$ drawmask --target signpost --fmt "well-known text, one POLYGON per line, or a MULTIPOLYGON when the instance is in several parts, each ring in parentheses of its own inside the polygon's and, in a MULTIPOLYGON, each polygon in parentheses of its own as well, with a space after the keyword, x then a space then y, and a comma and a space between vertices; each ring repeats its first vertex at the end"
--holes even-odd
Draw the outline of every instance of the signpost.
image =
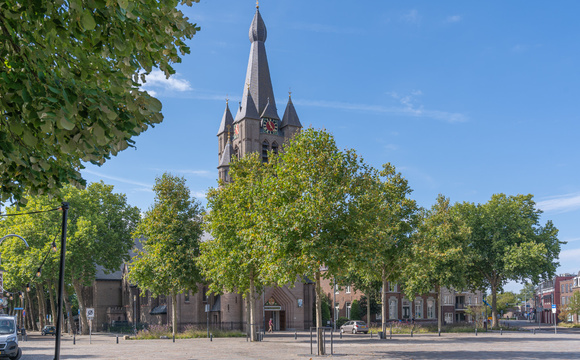
POLYGON ((552 311, 554 319, 554 326, 555 334, 557 334, 557 325, 556 308, 556 304, 552 304, 552 311))
POLYGON ((86 314, 87 318, 89 321, 89 344, 91 344, 92 330, 92 321, 94 317, 94 308, 87 308, 86 310, 86 314))

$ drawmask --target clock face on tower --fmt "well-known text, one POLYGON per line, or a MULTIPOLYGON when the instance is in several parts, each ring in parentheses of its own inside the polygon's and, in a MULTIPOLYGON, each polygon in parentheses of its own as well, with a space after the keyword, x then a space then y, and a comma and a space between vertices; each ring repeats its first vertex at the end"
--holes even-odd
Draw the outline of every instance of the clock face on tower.
POLYGON ((264 133, 277 135, 278 133, 278 120, 274 119, 264 118, 262 118, 261 133, 264 133))

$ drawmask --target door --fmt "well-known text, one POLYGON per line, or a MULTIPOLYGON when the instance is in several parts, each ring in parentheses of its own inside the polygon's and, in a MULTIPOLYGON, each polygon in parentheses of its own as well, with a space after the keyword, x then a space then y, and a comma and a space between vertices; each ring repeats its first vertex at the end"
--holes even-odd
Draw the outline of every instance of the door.
POLYGON ((286 320, 285 311, 280 311, 279 314, 280 322, 279 320, 279 325, 280 325, 278 330, 282 330, 282 331, 286 330, 286 320))

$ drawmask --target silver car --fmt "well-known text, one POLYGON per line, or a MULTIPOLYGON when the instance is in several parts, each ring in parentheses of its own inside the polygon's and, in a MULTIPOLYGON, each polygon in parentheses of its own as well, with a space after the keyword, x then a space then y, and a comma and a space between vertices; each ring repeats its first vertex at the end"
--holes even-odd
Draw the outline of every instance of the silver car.
POLYGON ((361 332, 367 334, 369 330, 369 329, 364 321, 356 320, 354 321, 349 321, 344 324, 340 327, 341 332, 351 332, 354 334, 361 332))

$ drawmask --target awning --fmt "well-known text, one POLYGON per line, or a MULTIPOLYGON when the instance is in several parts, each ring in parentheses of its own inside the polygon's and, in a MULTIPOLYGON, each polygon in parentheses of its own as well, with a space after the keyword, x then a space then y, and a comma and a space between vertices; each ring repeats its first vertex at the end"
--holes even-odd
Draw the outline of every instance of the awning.
POLYGON ((161 305, 156 307, 150 312, 150 315, 158 315, 167 314, 167 306, 165 305, 161 305))

